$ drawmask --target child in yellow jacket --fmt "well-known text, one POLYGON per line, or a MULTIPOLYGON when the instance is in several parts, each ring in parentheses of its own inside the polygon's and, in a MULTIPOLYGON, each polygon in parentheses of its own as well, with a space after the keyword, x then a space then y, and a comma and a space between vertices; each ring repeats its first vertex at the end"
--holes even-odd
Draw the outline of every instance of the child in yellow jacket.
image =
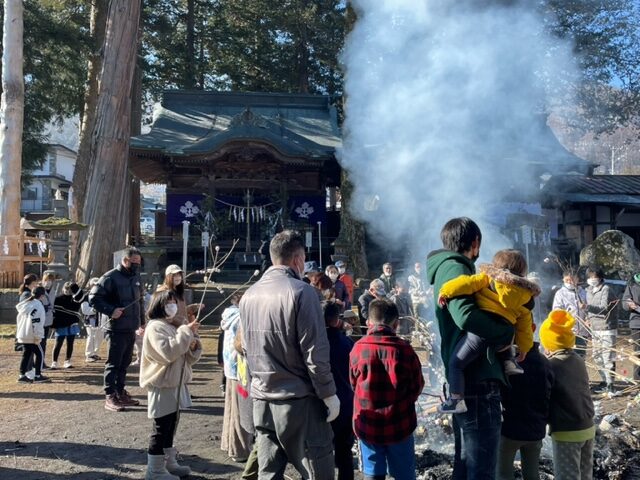
MULTIPOLYGON (((480 273, 475 275, 462 275, 444 284, 440 290, 438 302, 444 308, 448 300, 459 296, 473 295, 479 308, 496 314, 515 326, 515 343, 518 347, 521 361, 533 345, 532 315, 531 311, 534 305, 533 299, 541 292, 537 284, 525 278, 527 271, 527 263, 521 252, 511 249, 497 251, 491 264, 480 265, 480 273)), ((483 339, 467 331, 457 344, 448 366, 448 380, 450 387, 450 397, 441 405, 440 412, 462 413, 467 410, 464 401, 464 369, 487 349, 487 344, 483 339)), ((514 359, 509 345, 505 350, 509 355, 504 362, 506 375, 522 373, 522 370, 514 359)))

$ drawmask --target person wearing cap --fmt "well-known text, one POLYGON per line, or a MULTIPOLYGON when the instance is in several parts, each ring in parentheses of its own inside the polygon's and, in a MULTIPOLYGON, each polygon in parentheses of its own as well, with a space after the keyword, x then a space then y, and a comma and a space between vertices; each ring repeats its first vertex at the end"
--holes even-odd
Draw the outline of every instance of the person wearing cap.
POLYGON ((173 317, 171 322, 177 327, 187 324, 187 308, 184 296, 185 289, 184 274, 183 270, 177 264, 173 264, 166 267, 164 279, 163 283, 158 286, 156 291, 158 292, 170 290, 175 293, 177 300, 178 310, 177 314, 173 317))
POLYGON ((335 266, 337 267, 339 275, 338 279, 344 283, 348 293, 350 301, 353 302, 354 300, 354 280, 352 276, 346 271, 347 265, 346 261, 339 260, 335 262, 335 266))
MULTIPOLYGON (((637 358, 640 354, 640 272, 637 272, 627 284, 621 301, 623 309, 629 312, 629 327, 631 330, 631 340, 633 343, 634 354, 637 358)), ((640 380, 640 366, 634 363, 633 372, 633 380, 640 380)))
POLYGON ((386 298, 387 293, 385 289, 384 284, 381 279, 375 279, 370 282, 369 289, 366 291, 359 297, 358 302, 360 306, 359 311, 361 319, 363 319, 365 324, 368 319, 368 312, 369 304, 375 299, 382 299, 386 298))
POLYGON ((117 267, 102 275, 89 294, 89 305, 97 311, 109 317, 106 327, 106 337, 109 342, 108 356, 105 366, 104 380, 105 402, 105 409, 118 412, 123 411, 125 407, 139 405, 139 401, 131 397, 125 388, 127 370, 131 362, 137 329, 145 324, 144 309, 144 295, 143 286, 139 275, 142 259, 140 251, 134 247, 127 247, 123 257, 117 267))
POLYGON ((574 350, 576 336, 573 330, 576 322, 572 314, 564 310, 552 310, 540 329, 540 343, 544 347, 555 379, 551 392, 549 408, 549 432, 552 438, 554 471, 554 478, 558 480, 574 479, 579 480, 591 480, 593 473, 593 451, 595 434, 594 407, 590 392, 588 374, 584 360, 574 350))
POLYGON ((247 365, 252 377, 250 395, 253 399, 253 419, 255 424, 259 478, 283 478, 287 463, 291 463, 304 478, 334 479, 333 433, 330 424, 340 413, 340 405, 330 363, 330 349, 321 304, 313 287, 301 281, 305 264, 305 239, 298 231, 284 230, 274 236, 270 244, 270 255, 273 264, 254 285, 245 292, 239 305, 242 349, 246 352, 247 365))

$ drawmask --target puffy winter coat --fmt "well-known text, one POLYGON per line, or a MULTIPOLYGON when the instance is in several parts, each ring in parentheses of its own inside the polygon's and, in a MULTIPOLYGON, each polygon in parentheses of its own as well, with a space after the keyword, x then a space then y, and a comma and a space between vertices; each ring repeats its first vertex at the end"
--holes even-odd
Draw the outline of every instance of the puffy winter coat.
POLYGON ((447 299, 474 294, 477 306, 483 310, 498 314, 516 327, 515 336, 515 342, 522 352, 528 352, 533 344, 532 317, 533 297, 539 295, 540 289, 538 285, 525 278, 512 274, 508 270, 500 269, 490 264, 484 264, 479 266, 481 273, 474 275, 462 275, 445 283, 441 288, 439 295, 447 299))
POLYGON ((44 306, 40 301, 35 299, 27 300, 20 301, 16 307, 18 312, 17 319, 16 339, 18 343, 29 344, 36 344, 36 339, 42 339, 44 336, 44 325, 46 316, 44 306))
POLYGON ((580 306, 580 302, 586 304, 587 300, 585 291, 581 287, 577 287, 573 291, 563 286, 555 293, 552 309, 555 310, 565 310, 572 314, 576 319, 574 330, 577 334, 584 338, 590 337, 588 329, 582 323, 586 317, 586 313, 580 306))
POLYGON ((238 380, 237 365, 237 359, 238 353, 234 347, 234 342, 240 323, 240 311, 238 305, 232 305, 223 311, 220 327, 225 332, 223 340, 223 358, 224 372, 226 377, 234 380, 238 380))
POLYGON ((640 310, 631 310, 626 302, 631 301, 640 306, 640 285, 634 281, 632 279, 626 287, 621 301, 623 309, 630 312, 629 321, 629 327, 635 329, 640 329, 640 310))
POLYGON ((596 331, 609 330, 615 330, 618 326, 617 306, 618 302, 615 296, 608 285, 601 283, 599 285, 587 288, 587 318, 591 325, 592 330, 596 331))
POLYGON ((192 377, 191 365, 197 362, 202 352, 201 347, 194 351, 190 351, 190 344, 196 338, 188 326, 184 325, 178 328, 164 319, 152 319, 147 324, 144 335, 140 373, 140 385, 143 389, 149 386, 157 388, 178 388, 182 374, 182 384, 189 382, 192 377))
POLYGON ((120 264, 114 269, 104 274, 92 289, 89 296, 89 304, 97 311, 110 317, 116 308, 125 308, 123 314, 117 319, 110 318, 106 329, 114 331, 136 331, 144 321, 144 298, 142 284, 139 275, 133 274, 120 264))

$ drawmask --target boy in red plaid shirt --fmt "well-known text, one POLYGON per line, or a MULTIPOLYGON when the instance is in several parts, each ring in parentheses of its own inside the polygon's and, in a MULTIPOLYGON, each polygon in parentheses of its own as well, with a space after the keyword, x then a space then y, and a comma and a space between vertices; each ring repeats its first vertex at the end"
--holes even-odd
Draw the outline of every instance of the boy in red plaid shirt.
POLYGON ((354 392, 354 406, 353 421, 354 431, 359 440, 365 480, 383 480, 388 473, 397 480, 415 479, 415 458, 413 433, 417 425, 415 403, 423 389, 424 383, 420 361, 410 344, 396 335, 399 317, 396 305, 388 299, 371 301, 367 323, 369 329, 366 336, 356 343, 350 355, 350 379, 354 392))

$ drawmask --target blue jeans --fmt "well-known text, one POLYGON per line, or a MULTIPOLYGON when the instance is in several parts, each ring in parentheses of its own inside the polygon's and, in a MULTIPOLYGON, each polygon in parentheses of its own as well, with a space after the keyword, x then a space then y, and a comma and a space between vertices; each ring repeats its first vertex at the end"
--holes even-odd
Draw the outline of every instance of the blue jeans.
POLYGON ((456 345, 450 357, 448 368, 448 373, 449 393, 461 395, 465 394, 465 384, 464 369, 471 363, 485 353, 487 346, 487 342, 482 338, 469 332, 465 332, 456 345))
POLYGON ((453 426, 455 441, 455 448, 453 480, 495 480, 497 457, 501 427, 500 383, 492 380, 467 385, 464 399, 467 407, 467 412, 453 415, 453 426))
POLYGON ((362 458, 362 465, 363 473, 367 476, 385 476, 387 473, 396 480, 415 480, 416 476, 416 465, 415 458, 414 437, 412 433, 408 438, 398 443, 389 445, 376 445, 359 440, 360 447, 362 458))

